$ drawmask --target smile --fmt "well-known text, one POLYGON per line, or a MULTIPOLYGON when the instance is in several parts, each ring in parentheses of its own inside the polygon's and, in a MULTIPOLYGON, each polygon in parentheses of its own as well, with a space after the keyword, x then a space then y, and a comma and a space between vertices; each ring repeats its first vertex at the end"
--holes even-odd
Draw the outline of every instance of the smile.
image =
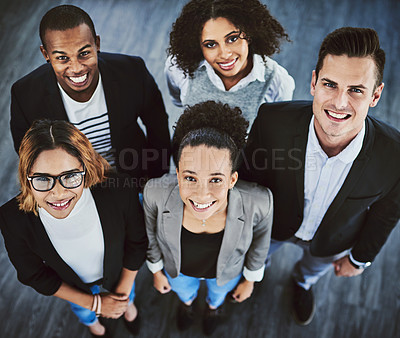
POLYGON ((88 75, 87 73, 83 75, 78 77, 68 77, 68 79, 76 85, 81 85, 85 84, 85 83, 87 80, 88 75))
POLYGON ((204 211, 211 207, 216 201, 214 201, 207 203, 203 204, 195 202, 191 200, 189 200, 196 211, 204 211))
POLYGON ((57 210, 64 210, 68 208, 70 204, 73 199, 72 197, 71 199, 62 201, 60 202, 47 202, 47 203, 52 209, 57 210))
POLYGON ((345 120, 351 117, 351 115, 350 114, 338 113, 334 112, 330 110, 324 110, 325 112, 328 116, 329 117, 334 120, 345 120))
POLYGON ((222 70, 232 70, 234 68, 235 64, 238 59, 239 58, 235 58, 235 59, 229 62, 224 63, 220 62, 217 62, 217 63, 222 70))

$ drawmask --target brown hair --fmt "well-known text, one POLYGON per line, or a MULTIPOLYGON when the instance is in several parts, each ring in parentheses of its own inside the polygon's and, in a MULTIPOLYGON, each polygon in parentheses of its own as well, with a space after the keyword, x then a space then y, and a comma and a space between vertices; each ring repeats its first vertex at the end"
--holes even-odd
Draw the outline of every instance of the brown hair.
POLYGON ((60 148, 79 160, 84 165, 85 173, 84 187, 88 188, 96 184, 101 182, 106 178, 106 174, 111 168, 107 161, 98 154, 93 148, 86 136, 70 123, 66 121, 51 121, 46 119, 35 121, 22 140, 19 150, 19 162, 18 173, 21 193, 17 197, 20 209, 26 212, 32 212, 37 216, 37 204, 33 196, 29 182, 27 178, 31 169, 40 153, 44 151, 60 148))
POLYGON ((315 71, 317 79, 320 71, 323 65, 323 61, 328 54, 337 56, 346 55, 349 57, 371 57, 376 65, 376 81, 374 90, 382 83, 385 60, 385 52, 381 49, 378 35, 376 31, 370 28, 344 27, 337 29, 326 36, 321 45, 315 71))

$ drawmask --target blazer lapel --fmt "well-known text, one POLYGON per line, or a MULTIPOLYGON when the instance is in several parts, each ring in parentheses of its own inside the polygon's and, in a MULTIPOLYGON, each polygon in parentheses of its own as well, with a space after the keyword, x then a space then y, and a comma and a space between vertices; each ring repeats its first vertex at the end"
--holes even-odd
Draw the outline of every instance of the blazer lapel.
POLYGON ((63 260, 54 247, 39 217, 35 216, 32 212, 29 215, 33 230, 32 234, 35 234, 37 242, 43 257, 47 257, 48 261, 44 260, 45 263, 51 266, 55 266, 60 267, 60 271, 61 270, 67 271, 68 275, 72 277, 77 285, 84 286, 83 282, 70 266, 63 260))
POLYGON ((178 183, 171 193, 166 203, 165 208, 162 215, 162 219, 161 230, 165 236, 167 245, 168 245, 175 263, 175 266, 179 272, 180 267, 181 257, 181 232, 183 216, 183 208, 184 206, 179 194, 179 188, 178 183))
MULTIPOLYGON (((312 114, 311 110, 309 114, 304 111, 304 119, 298 124, 297 128, 297 132, 293 142, 295 151, 291 154, 292 158, 292 168, 296 168, 295 173, 296 188, 298 201, 301 214, 303 214, 304 208, 304 186, 305 164, 306 149, 308 137, 309 125, 311 120, 312 114)), ((308 110, 312 108, 311 107, 306 109, 308 110)))
POLYGON ((243 202, 240 193, 237 189, 233 188, 229 193, 228 202, 228 206, 225 230, 217 262, 217 277, 221 275, 222 272, 225 268, 232 254, 239 243, 241 238, 244 226, 244 221, 243 217, 244 213, 243 206, 243 202))
POLYGON ((367 118, 366 123, 366 130, 362 149, 360 153, 355 160, 341 188, 326 212, 321 222, 321 226, 325 222, 326 222, 335 215, 340 208, 347 197, 356 185, 361 177, 363 176, 363 172, 367 165, 369 160, 368 151, 371 145, 373 144, 375 135, 375 131, 372 124, 367 118))
POLYGON ((295 176, 297 196, 300 210, 303 215, 304 205, 304 184, 305 162, 306 147, 307 141, 307 137, 303 135, 298 135, 294 137, 294 145, 295 149, 299 149, 302 151, 298 151, 292 156, 296 159, 297 163, 294 163, 294 167, 297 167, 301 162, 301 167, 295 171, 295 176))
POLYGON ((49 71, 49 75, 47 79, 45 84, 47 93, 45 97, 45 100, 47 108, 48 116, 53 120, 64 120, 68 121, 68 117, 63 103, 61 95, 54 72, 51 68, 49 71))
POLYGON ((105 62, 100 55, 98 59, 99 69, 101 75, 107 108, 110 126, 111 137, 112 147, 116 149, 121 144, 120 137, 120 130, 122 129, 121 122, 121 114, 117 113, 122 111, 120 107, 121 100, 120 99, 118 82, 114 79, 113 75, 107 67, 105 62))
POLYGON ((113 246, 119 245, 117 236, 114 228, 113 230, 113 225, 115 221, 113 215, 113 208, 105 208, 102 206, 109 204, 109 199, 101 190, 94 186, 91 191, 93 197, 95 201, 96 208, 99 215, 101 225, 103 234, 104 242, 104 252, 103 271, 103 275, 107 275, 108 267, 112 266, 113 262, 113 252, 118 249, 113 246))

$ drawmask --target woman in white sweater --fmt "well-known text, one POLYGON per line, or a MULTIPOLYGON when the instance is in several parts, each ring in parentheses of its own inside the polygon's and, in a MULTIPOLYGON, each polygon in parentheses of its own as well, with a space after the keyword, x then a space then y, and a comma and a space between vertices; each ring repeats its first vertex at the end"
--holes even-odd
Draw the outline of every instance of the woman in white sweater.
POLYGON ((219 101, 241 109, 244 117, 252 124, 260 105, 265 102, 270 102, 291 100, 295 86, 293 79, 286 70, 270 57, 274 52, 279 52, 281 40, 289 40, 284 28, 269 12, 267 8, 257 0, 192 0, 184 6, 180 15, 172 27, 168 52, 169 56, 164 67, 170 93, 173 103, 178 106, 190 105, 209 100, 219 101))

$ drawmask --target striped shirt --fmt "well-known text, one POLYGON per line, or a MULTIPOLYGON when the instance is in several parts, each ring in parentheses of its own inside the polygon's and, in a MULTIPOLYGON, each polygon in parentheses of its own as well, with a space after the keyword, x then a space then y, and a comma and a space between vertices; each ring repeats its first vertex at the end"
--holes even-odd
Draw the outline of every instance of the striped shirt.
POLYGON ((99 76, 99 81, 95 91, 89 101, 85 102, 77 102, 67 95, 58 83, 64 105, 69 121, 83 133, 84 133, 91 143, 94 149, 109 162, 111 166, 115 166, 115 149, 112 150, 110 129, 108 112, 100 73, 99 76))

